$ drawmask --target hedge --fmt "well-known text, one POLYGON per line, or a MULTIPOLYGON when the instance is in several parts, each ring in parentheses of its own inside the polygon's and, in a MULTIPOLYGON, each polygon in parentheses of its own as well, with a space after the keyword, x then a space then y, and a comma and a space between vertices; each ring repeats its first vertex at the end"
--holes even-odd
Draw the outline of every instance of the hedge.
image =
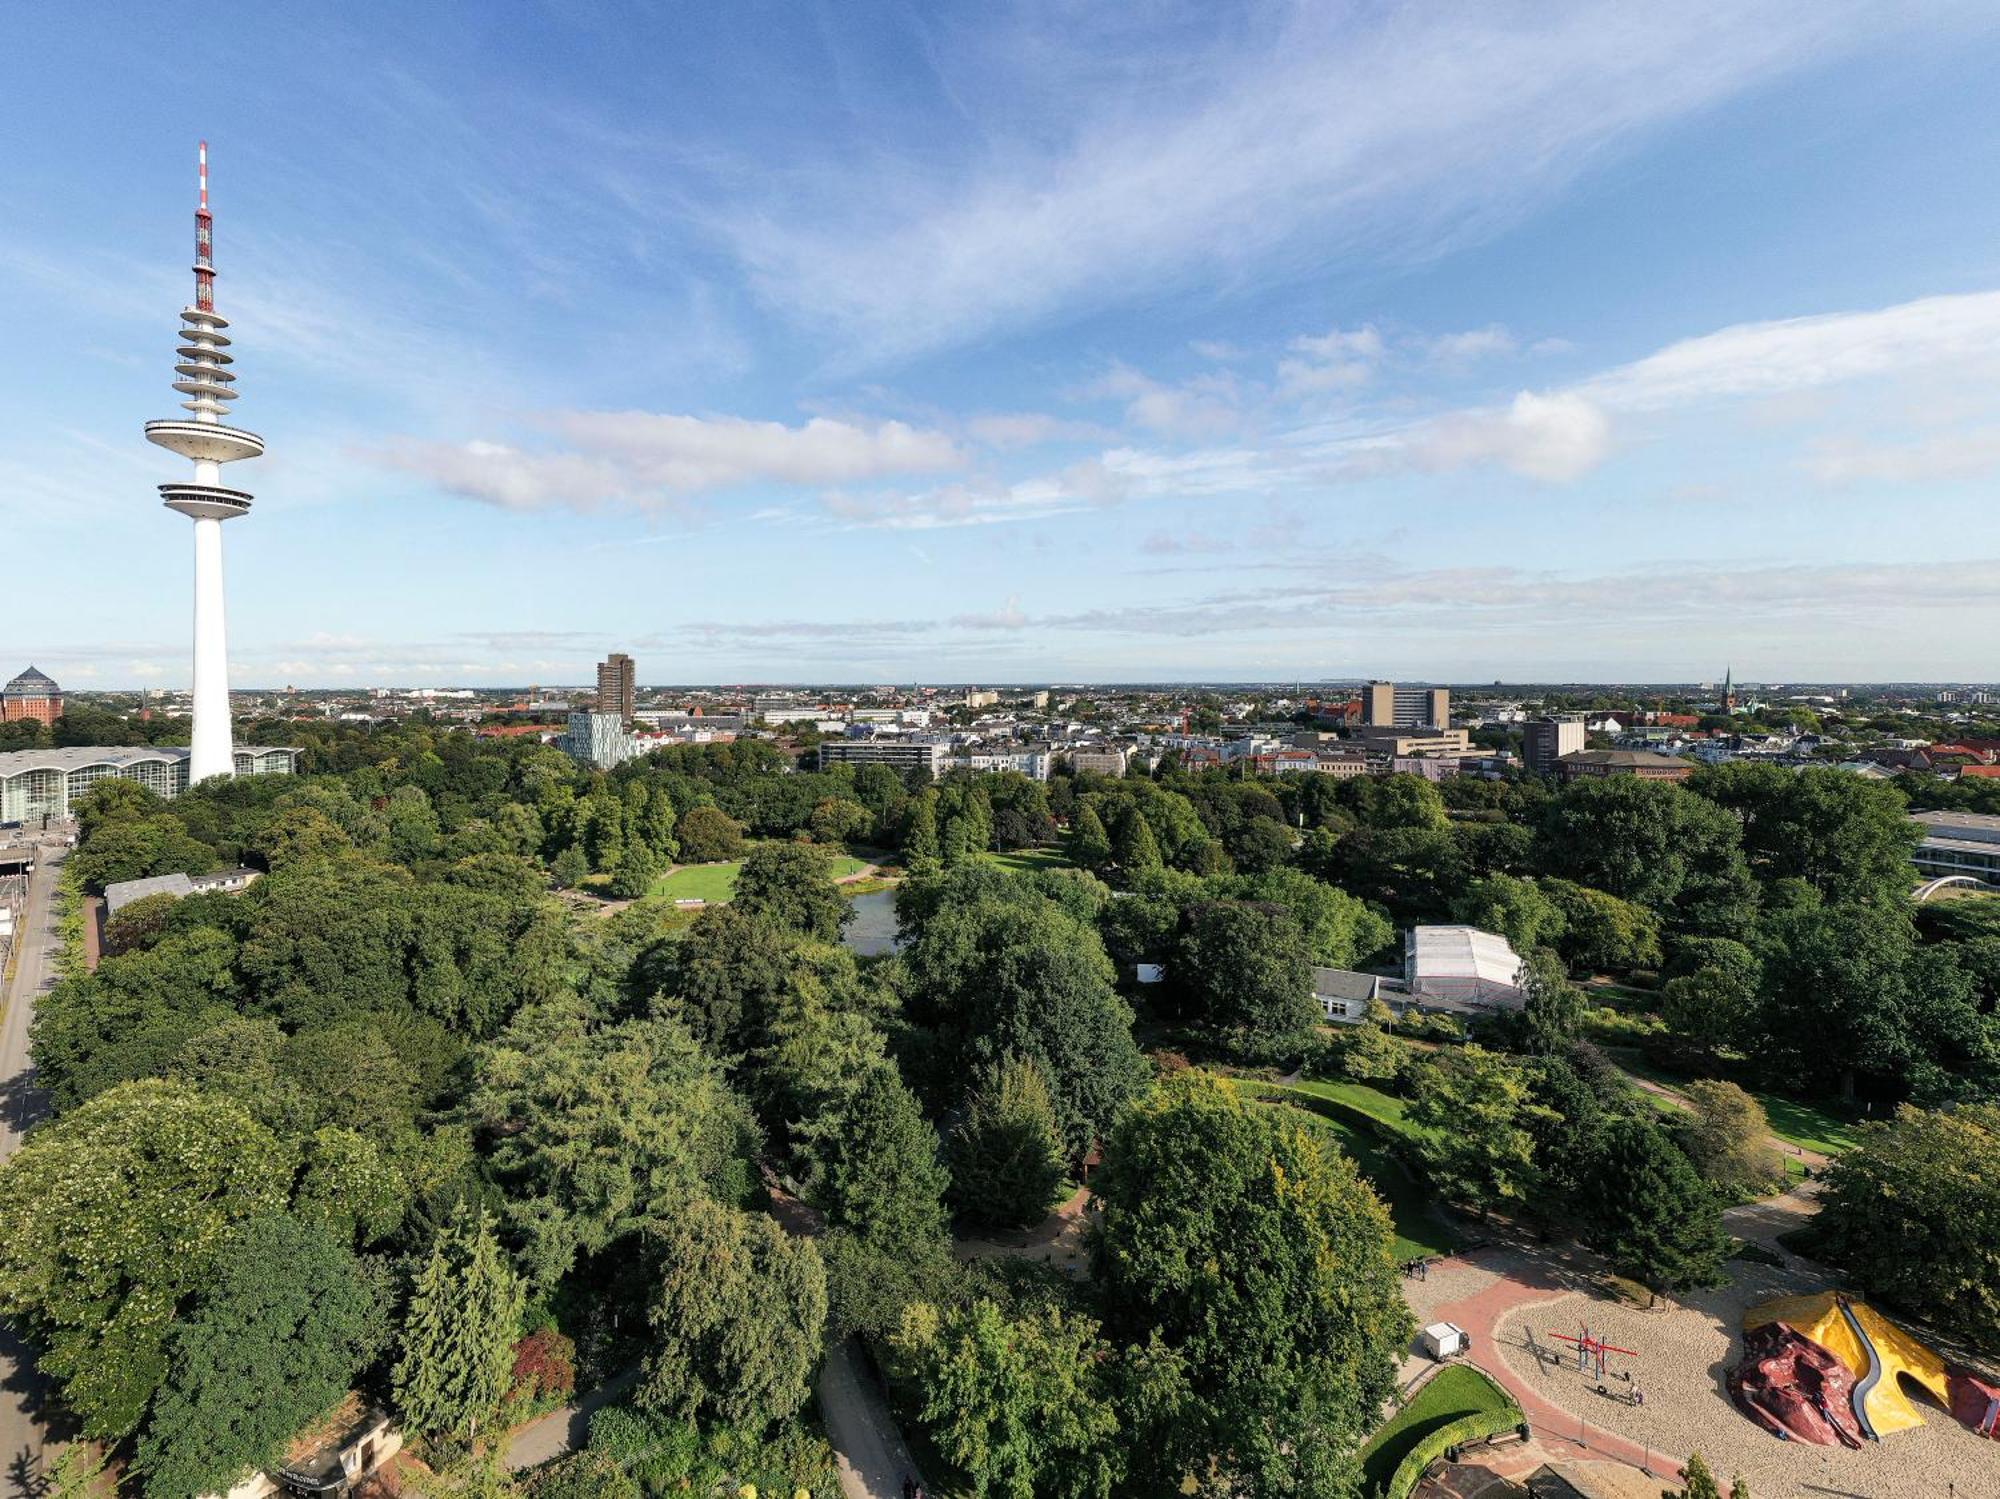
POLYGON ((1484 1440, 1515 1428, 1525 1419, 1519 1408, 1511 1405, 1505 1410, 1473 1413, 1436 1430, 1423 1439, 1402 1461, 1384 1489, 1382 1499, 1408 1499, 1430 1464, 1453 1446, 1484 1440))

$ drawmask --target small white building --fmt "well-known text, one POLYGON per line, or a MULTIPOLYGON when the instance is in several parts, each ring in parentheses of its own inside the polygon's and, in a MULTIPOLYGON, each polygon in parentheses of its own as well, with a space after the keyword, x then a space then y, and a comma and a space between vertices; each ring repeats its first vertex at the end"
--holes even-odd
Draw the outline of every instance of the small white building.
POLYGON ((1413 926, 1405 939, 1405 985, 1418 1006, 1462 1013, 1481 1013, 1521 1009, 1526 997, 1521 985, 1522 961, 1504 937, 1469 926, 1413 926))
POLYGON ((1434 1360, 1442 1361, 1466 1352, 1470 1345, 1469 1336, 1456 1324, 1441 1321, 1427 1326, 1420 1332, 1418 1340, 1421 1351, 1434 1360))
POLYGON ((1325 1020, 1330 1023, 1359 1025, 1367 1020, 1371 1002, 1384 998, 1384 981, 1380 976, 1341 969, 1315 966, 1312 970, 1313 993, 1325 1020))

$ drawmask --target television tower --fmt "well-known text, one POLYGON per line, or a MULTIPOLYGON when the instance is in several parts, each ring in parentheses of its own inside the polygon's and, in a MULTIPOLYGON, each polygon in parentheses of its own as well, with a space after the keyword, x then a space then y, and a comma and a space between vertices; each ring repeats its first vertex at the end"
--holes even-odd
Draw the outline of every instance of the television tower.
POLYGON ((228 683, 221 522, 249 512, 251 494, 219 484, 221 464, 263 454, 262 438, 223 422, 228 403, 236 399, 225 321, 213 306, 212 219, 208 203, 206 141, 198 147, 199 202, 196 213, 195 304, 183 309, 174 389, 189 398, 181 404, 192 417, 147 422, 144 433, 150 441, 193 461, 193 481, 158 485, 166 506, 194 520, 195 562, 193 666, 193 721, 188 783, 234 774, 234 758, 228 683))

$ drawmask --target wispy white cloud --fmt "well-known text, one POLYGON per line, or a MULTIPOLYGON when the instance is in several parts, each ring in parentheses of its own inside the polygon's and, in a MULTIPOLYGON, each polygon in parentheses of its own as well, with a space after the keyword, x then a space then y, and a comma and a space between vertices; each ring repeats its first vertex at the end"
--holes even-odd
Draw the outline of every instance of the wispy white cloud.
POLYGON ((1741 324, 1672 344, 1652 355, 1585 381, 1579 392, 1607 407, 1634 412, 1784 393, 1945 365, 2000 366, 2000 290, 1923 298, 1872 311, 1843 312, 1741 324))
POLYGON ((1981 479, 2000 471, 2000 430, 1989 426, 1958 432, 1934 433, 1909 442, 1889 443, 1842 437, 1828 438, 1817 444, 1806 460, 1807 471, 1827 483, 1879 483, 1893 485, 1981 479))
POLYGON ((1222 42, 1178 46, 1170 63, 1123 54, 1097 34, 1071 52, 1052 34, 1018 50, 1019 78, 1000 63, 984 82, 995 98, 1021 99, 1052 73, 1065 79, 1063 126, 999 111, 977 158, 877 154, 817 186, 808 170, 786 176, 779 194, 735 199, 709 211, 709 226, 749 268, 764 298, 822 328, 830 322, 872 356, 914 351, 1153 292, 1194 278, 1234 285, 1361 254, 1423 259, 1488 235, 1645 132, 1820 59, 1853 50, 1914 19, 1844 0, 1810 6, 1750 7, 1715 0, 1667 6, 1446 5, 1393 8, 1305 7, 1222 42), (1165 67, 1168 86, 1137 87, 1165 67))
POLYGON ((485 439, 456 443, 405 438, 372 451, 375 461, 428 479, 449 492, 507 509, 590 508, 611 503, 651 507, 692 496, 759 484, 834 485, 898 474, 946 471, 964 465, 964 455, 951 437, 891 420, 868 426, 816 416, 799 426, 737 418, 628 411, 560 413, 546 423, 569 446, 555 450, 525 449, 485 439))

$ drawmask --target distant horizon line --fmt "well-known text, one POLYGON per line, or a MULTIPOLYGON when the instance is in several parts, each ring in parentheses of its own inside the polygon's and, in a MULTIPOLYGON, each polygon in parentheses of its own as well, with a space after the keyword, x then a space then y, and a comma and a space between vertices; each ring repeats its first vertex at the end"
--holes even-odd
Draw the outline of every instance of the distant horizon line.
MULTIPOLYGON (((1270 691, 1360 687, 1376 680, 1404 686, 1479 691, 1521 689, 1612 688, 1629 690, 1708 689, 1718 686, 1722 679, 1624 679, 1500 678, 1475 681, 1409 677, 1377 678, 1135 678, 1005 680, 1001 679, 923 680, 843 679, 635 683, 635 691, 773 692, 847 690, 953 690, 1038 691, 1108 689, 1254 689, 1270 691)), ((572 683, 520 683, 298 684, 230 687, 231 696, 283 696, 295 694, 468 691, 481 694, 524 693, 532 687, 546 692, 595 694, 590 682, 572 683)), ((1911 688, 2000 691, 2000 681, 1909 678, 1803 678, 1735 681, 1737 691, 1861 688, 1911 688)), ((64 697, 160 694, 187 696, 192 688, 132 685, 64 688, 56 684, 64 697)))

